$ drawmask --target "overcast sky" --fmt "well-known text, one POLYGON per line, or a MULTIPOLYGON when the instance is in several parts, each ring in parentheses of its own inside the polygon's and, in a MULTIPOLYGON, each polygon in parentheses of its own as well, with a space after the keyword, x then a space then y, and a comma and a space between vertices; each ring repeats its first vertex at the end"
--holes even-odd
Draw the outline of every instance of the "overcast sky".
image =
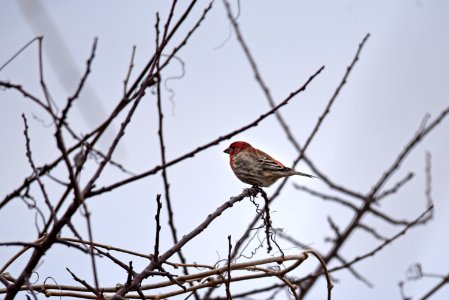
MULTIPOLYGON (((349 79, 320 131, 308 150, 308 154, 321 171, 338 183, 366 194, 417 130, 426 114, 433 118, 449 105, 449 2, 444 0, 362 1, 246 1, 241 2, 238 20, 242 32, 256 60, 261 73, 277 103, 303 84, 323 64, 326 68, 305 91, 280 110, 297 139, 303 144, 339 83, 364 36, 371 34, 349 79)), ((156 10, 165 20, 170 1, 44 1, 40 6, 34 1, 3 0, 0 12, 0 66, 35 36, 44 36, 44 54, 45 76, 55 102, 60 108, 76 88, 90 53, 94 38, 98 36, 98 47, 88 82, 68 119, 80 135, 94 128, 110 112, 121 97, 132 50, 136 46, 134 78, 151 56, 155 46, 154 27, 156 10)), ((233 33, 229 38, 230 26, 222 1, 216 1, 206 20, 179 55, 183 62, 174 61, 165 71, 164 93, 165 133, 168 161, 254 120, 261 114, 269 110, 269 106, 233 33)), ((416 228, 379 254, 356 265, 356 269, 375 285, 370 289, 346 271, 333 274, 339 280, 334 289, 334 299, 400 299, 397 282, 404 279, 409 264, 420 262, 426 272, 446 274, 449 269, 447 227, 448 229, 449 123, 447 119, 413 151, 394 178, 398 180, 411 171, 417 175, 402 191, 385 201, 381 208, 399 219, 415 219, 425 208, 425 152, 432 153, 433 196, 435 203, 435 218, 428 226, 416 228)), ((222 152, 230 141, 226 141, 168 170, 178 234, 185 235, 228 198, 240 193, 245 185, 236 179, 229 168, 227 156, 222 152)), ((155 195, 164 192, 160 173, 90 201, 95 240, 145 253, 153 251, 155 195)), ((31 172, 25 156, 22 113, 28 116, 33 154, 39 165, 55 158, 58 154, 51 127, 44 127, 51 122, 41 109, 13 91, 0 90, 1 170, 0 198, 14 190, 31 172)), ((351 221, 351 214, 346 210, 297 191, 292 186, 293 182, 328 193, 327 188, 321 179, 290 178, 283 193, 273 204, 273 225, 323 252, 330 247, 323 239, 331 233, 326 218, 330 214, 342 229, 351 221)), ((160 163, 155 96, 148 93, 114 158, 133 172, 140 173, 160 163)), ((234 242, 254 217, 254 207, 248 200, 235 206, 184 249, 187 260, 211 264, 227 255, 227 236, 231 234, 234 242)), ((270 117, 258 126, 237 136, 234 140, 247 140, 289 166, 297 155, 275 118, 270 117)), ((90 258, 57 245, 48 252, 38 270, 41 282, 47 276, 52 276, 60 283, 74 284, 65 266, 90 280, 90 258)), ((18 199, 0 211, 0 241, 32 241, 36 236, 33 213, 18 199)), ((0 80, 20 84, 41 97, 36 44, 30 47, 0 72, 0 80)), ((358 233, 343 247, 343 253, 348 260, 375 247, 380 243, 369 235, 358 233)), ((126 279, 123 273, 104 259, 100 263, 100 284, 110 287, 126 279)), ((208 2, 200 0, 174 42, 181 40, 201 14, 208 2)), ((420 296, 438 281, 432 280, 408 283, 405 290, 410 296, 420 296)), ((376 227, 384 236, 391 237, 400 230, 368 217, 365 222, 376 227)), ((111 168, 99 181, 98 186, 106 185, 126 176, 111 168)), ((164 211, 161 250, 172 246, 164 211)), ((325 288, 324 281, 319 281, 309 299, 324 298, 325 288)), ((0 248, 0 265, 18 249, 0 248)), ((449 299, 449 287, 445 287, 432 299, 449 299)), ((114 129, 100 143, 101 149, 108 149, 114 129)), ((85 222, 78 213, 74 221, 84 233, 85 222)), ((19 260, 8 271, 17 275, 22 270, 19 260)), ((312 270, 317 265, 310 260, 303 270, 312 270)), ((296 252, 288 243, 282 242, 288 253, 296 252)), ((299 163, 298 170, 311 172, 304 163, 299 163)), ((136 262, 137 271, 146 266, 146 261, 136 262)), ((188 2, 181 1, 175 19, 188 2)), ((294 276, 306 275, 298 269, 294 276)), ((237 2, 233 1, 233 9, 237 12, 237 2)), ((64 229, 63 236, 72 234, 64 229)), ((261 250, 260 257, 268 255, 261 250)))

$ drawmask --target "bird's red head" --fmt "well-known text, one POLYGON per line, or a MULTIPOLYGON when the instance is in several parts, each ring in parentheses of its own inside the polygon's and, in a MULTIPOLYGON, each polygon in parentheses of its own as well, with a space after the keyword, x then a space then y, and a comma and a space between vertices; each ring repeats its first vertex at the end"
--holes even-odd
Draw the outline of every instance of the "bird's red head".
POLYGON ((224 150, 224 153, 230 154, 231 157, 243 150, 251 146, 250 144, 243 141, 238 141, 231 143, 231 144, 228 148, 224 150))

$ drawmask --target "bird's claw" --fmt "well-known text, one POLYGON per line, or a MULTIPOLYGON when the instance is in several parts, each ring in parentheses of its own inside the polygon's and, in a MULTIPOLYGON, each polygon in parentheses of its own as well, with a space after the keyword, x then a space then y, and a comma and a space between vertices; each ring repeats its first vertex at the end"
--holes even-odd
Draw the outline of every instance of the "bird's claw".
POLYGON ((249 196, 255 198, 256 198, 258 193, 261 192, 261 188, 259 186, 255 185, 254 185, 250 188, 244 189, 247 190, 249 192, 249 196))

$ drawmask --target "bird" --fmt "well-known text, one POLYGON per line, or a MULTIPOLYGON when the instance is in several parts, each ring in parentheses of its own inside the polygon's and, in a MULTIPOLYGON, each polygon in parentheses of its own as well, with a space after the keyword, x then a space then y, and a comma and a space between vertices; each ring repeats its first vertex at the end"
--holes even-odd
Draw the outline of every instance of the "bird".
POLYGON ((293 169, 286 166, 263 151, 252 147, 249 143, 242 141, 236 141, 229 144, 231 145, 222 152, 229 154, 231 168, 238 179, 243 182, 253 186, 264 187, 269 187, 279 179, 285 177, 296 175, 304 176, 312 178, 316 178, 316 176, 296 171, 293 169))

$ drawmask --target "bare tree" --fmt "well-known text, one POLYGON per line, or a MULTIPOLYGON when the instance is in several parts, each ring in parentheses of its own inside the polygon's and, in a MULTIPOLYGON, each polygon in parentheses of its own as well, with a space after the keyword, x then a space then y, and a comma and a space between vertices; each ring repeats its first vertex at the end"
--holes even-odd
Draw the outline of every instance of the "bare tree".
MULTIPOLYGON (((32 171, 19 186, 1 199, 0 211, 18 199, 25 201, 36 212, 38 233, 34 241, 1 241, 0 247, 18 247, 18 251, 9 257, 2 257, 0 268, 1 294, 8 300, 22 293, 28 298, 37 299, 40 293, 48 297, 69 297, 87 299, 164 299, 180 295, 197 299, 237 299, 269 294, 270 299, 278 297, 283 290, 293 299, 306 299, 319 278, 325 278, 327 287, 323 292, 323 297, 331 298, 335 272, 347 270, 357 279, 370 286, 369 274, 360 274, 355 267, 360 262, 374 256, 416 227, 427 224, 433 217, 431 166, 431 154, 426 154, 426 194, 421 196, 424 208, 419 215, 401 219, 382 206, 384 200, 396 194, 415 177, 411 172, 395 183, 393 176, 407 157, 449 114, 449 106, 434 118, 427 117, 396 158, 367 191, 361 191, 339 184, 308 157, 307 150, 317 135, 360 58, 370 35, 363 37, 346 69, 338 86, 318 117, 315 125, 303 143, 298 140, 281 113, 324 71, 324 66, 318 68, 300 85, 292 89, 290 94, 276 102, 265 81, 227 1, 223 1, 232 30, 270 107, 257 118, 189 151, 173 159, 167 159, 166 148, 163 103, 167 98, 160 86, 164 81, 164 69, 177 60, 180 52, 201 27, 212 9, 212 1, 198 17, 191 11, 198 4, 194 0, 183 11, 179 12, 176 0, 172 4, 169 14, 161 19, 157 13, 155 50, 132 82, 136 47, 132 51, 131 60, 123 82, 123 91, 108 117, 98 121, 98 126, 84 135, 67 120, 73 113, 73 105, 80 98, 93 67, 98 42, 95 38, 82 76, 74 93, 68 97, 61 109, 53 100, 45 75, 45 63, 42 52, 45 37, 36 37, 1 67, 0 71, 21 54, 23 49, 38 44, 39 85, 44 96, 37 96, 19 83, 1 79, 0 86, 8 92, 21 94, 50 119, 49 135, 53 135, 59 155, 41 164, 33 151, 37 146, 30 133, 30 123, 26 114, 22 114, 25 154, 32 171), (325 190, 316 190, 303 185, 293 184, 296 190, 325 201, 331 201, 348 210, 352 214, 343 227, 338 225, 332 212, 328 213, 329 233, 327 239, 330 246, 326 249, 313 249, 299 238, 278 230, 270 217, 270 207, 287 185, 287 178, 278 185, 274 193, 269 195, 259 187, 251 187, 225 201, 211 213, 195 221, 197 226, 189 232, 176 226, 175 209, 170 193, 169 170, 183 161, 196 159, 196 155, 257 126, 274 115, 285 133, 286 140, 298 151, 292 167, 303 161, 326 186, 325 190), (101 197, 116 197, 116 191, 143 179, 161 174, 164 190, 152 195, 156 203, 153 251, 149 255, 146 249, 136 251, 98 242, 102 238, 94 236, 94 227, 90 217, 89 205, 93 199, 101 197), (139 173, 132 172, 113 156, 146 96, 156 98, 158 121, 157 139, 160 152, 160 164, 139 173), (238 209, 238 203, 244 200, 254 203, 255 211, 243 233, 234 245, 228 235, 227 257, 213 263, 204 261, 199 257, 188 257, 183 253, 184 246, 200 235, 227 210, 238 209), (83 278, 67 267, 67 271, 77 284, 71 285, 58 278, 48 278, 34 282, 31 278, 49 250, 58 245, 67 246, 67 251, 85 253, 90 259, 90 264, 82 267, 91 271, 92 281, 83 278), (123 276, 117 279, 118 286, 104 286, 100 284, 97 265, 100 258, 107 258, 109 262, 122 270, 123 276), (355 232, 364 232, 377 239, 378 245, 370 250, 348 258, 342 248, 356 244, 355 232), (396 228, 393 236, 383 232, 367 220, 365 216, 371 216, 396 228), (116 123, 120 124, 106 151, 100 150, 99 141, 116 123), (101 177, 116 168, 124 177, 102 186, 101 177), (249 247, 254 247, 251 252, 255 254, 259 248, 266 248, 268 254, 273 250, 280 255, 269 254, 262 259, 242 254, 249 247), (161 229, 167 225, 173 245, 165 250, 161 246, 161 229), (317 259, 316 270, 302 271, 302 264, 311 257, 317 259), (74 216, 81 212, 88 234, 81 232, 79 222, 74 222, 74 216), (252 282, 262 278, 269 278, 256 286, 235 286, 237 282, 252 282), (296 254, 283 253, 289 244, 299 249, 296 254), (146 267, 137 270, 132 263, 137 260, 143 260, 146 267), (11 264, 19 264, 21 271, 16 273, 9 272, 11 264), (161 224, 161 215, 167 211, 168 225, 161 224), (252 242, 256 237, 260 238, 255 247, 252 242), (72 235, 61 234, 64 228, 72 235), (180 38, 181 27, 186 34, 180 38)), ((449 282, 447 275, 439 275, 440 280, 422 299, 428 298, 449 282)), ((426 276, 418 263, 414 269, 416 279, 426 276)), ((148 194, 155 192, 148 188, 148 194)))

